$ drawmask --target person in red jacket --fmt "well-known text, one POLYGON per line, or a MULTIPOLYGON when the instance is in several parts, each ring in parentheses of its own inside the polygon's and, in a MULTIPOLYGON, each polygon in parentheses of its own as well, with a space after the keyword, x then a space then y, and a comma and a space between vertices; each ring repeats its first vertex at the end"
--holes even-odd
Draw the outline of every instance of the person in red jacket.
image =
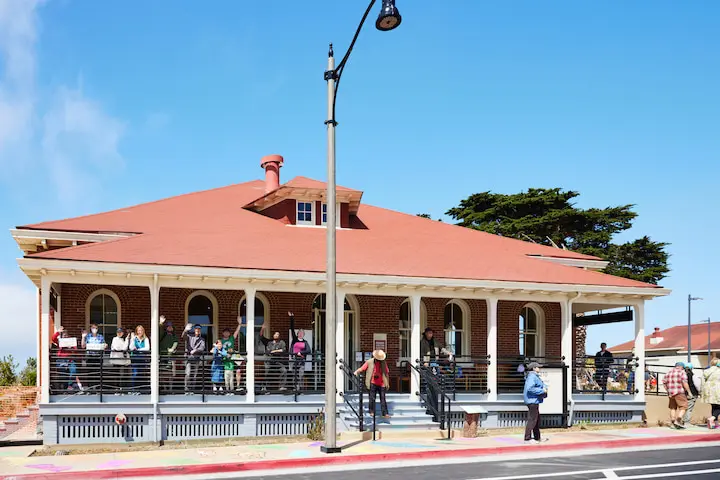
POLYGON ((375 350, 372 358, 366 361, 360 368, 355 371, 355 376, 362 372, 366 372, 365 379, 365 385, 368 389, 370 393, 369 400, 369 410, 371 416, 375 416, 375 404, 377 392, 380 394, 381 410, 383 417, 388 418, 390 417, 388 410, 386 399, 386 392, 389 387, 389 370, 386 361, 386 353, 382 350, 375 350))

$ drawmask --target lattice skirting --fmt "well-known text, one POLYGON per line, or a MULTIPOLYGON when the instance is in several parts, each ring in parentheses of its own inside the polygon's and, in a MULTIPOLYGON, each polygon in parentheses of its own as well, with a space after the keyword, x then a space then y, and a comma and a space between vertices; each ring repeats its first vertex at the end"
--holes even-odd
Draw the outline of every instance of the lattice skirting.
POLYGON ((617 423, 627 423, 631 421, 634 415, 632 411, 578 411, 574 413, 574 423, 584 422, 600 424, 617 423))
POLYGON ((240 437, 244 435, 244 430, 245 424, 243 415, 166 415, 163 419, 163 431, 165 440, 184 440, 208 438, 225 438, 240 437))
MULTIPOLYGON (((498 427, 501 428, 524 427, 527 420, 527 412, 498 412, 498 427)), ((562 427, 562 415, 541 415, 540 423, 542 428, 562 427)))
POLYGON ((307 435, 310 429, 312 421, 320 414, 287 414, 283 415, 257 415, 256 432, 256 436, 284 436, 307 435))
POLYGON ((148 441, 149 417, 141 415, 128 415, 125 425, 116 425, 114 415, 95 415, 91 416, 57 416, 57 443, 122 443, 148 441))

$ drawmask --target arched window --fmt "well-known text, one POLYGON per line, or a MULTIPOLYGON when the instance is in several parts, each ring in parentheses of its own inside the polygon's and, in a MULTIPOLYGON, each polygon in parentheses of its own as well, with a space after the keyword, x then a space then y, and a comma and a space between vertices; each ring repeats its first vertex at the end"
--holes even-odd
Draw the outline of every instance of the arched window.
MULTIPOLYGON (((259 337, 260 331, 263 325, 266 325, 266 330, 265 335, 269 338, 271 337, 273 332, 270 331, 269 307, 267 300, 263 295, 256 293, 254 302, 255 308, 254 312, 255 326, 254 331, 256 342, 259 337)), ((243 324, 247 325, 247 301, 245 296, 241 300, 239 307, 239 314, 241 317, 243 324)), ((241 330, 247 337, 246 327, 243 327, 241 330)))
POLYGON ((103 289, 95 292, 89 297, 86 306, 86 329, 91 324, 97 324, 99 333, 103 335, 108 342, 115 336, 116 330, 121 325, 120 308, 120 301, 116 294, 107 289, 103 289))
MULTIPOLYGON (((411 307, 410 300, 406 299, 400 306, 399 319, 399 354, 400 360, 411 360, 411 338, 412 328, 411 307)), ((421 302, 421 318, 420 325, 421 333, 426 328, 427 322, 427 315, 424 303, 421 302)))
POLYGON ((452 300, 446 304, 444 311, 444 339, 446 348, 457 357, 466 356, 470 356, 470 318, 469 311, 465 303, 458 300, 452 300))
POLYGON ((186 305, 186 322, 195 325, 200 325, 203 337, 205 338, 206 346, 211 345, 218 337, 217 326, 218 306, 217 301, 213 295, 207 291, 196 291, 187 298, 186 305))
POLYGON ((519 354, 527 358, 543 357, 544 353, 544 343, 543 330, 544 332, 543 318, 541 310, 533 305, 526 305, 521 311, 519 318, 519 354))

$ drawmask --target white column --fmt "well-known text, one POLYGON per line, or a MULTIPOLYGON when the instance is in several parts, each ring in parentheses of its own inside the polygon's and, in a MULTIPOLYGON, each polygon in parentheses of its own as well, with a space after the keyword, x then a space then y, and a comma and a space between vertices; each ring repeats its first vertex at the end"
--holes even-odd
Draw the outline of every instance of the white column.
POLYGON ((494 297, 486 298, 487 310, 487 344, 486 348, 490 363, 487 370, 487 383, 489 391, 488 398, 489 401, 497 401, 498 395, 498 341, 498 298, 494 297))
POLYGON ((635 401, 641 402, 645 402, 645 388, 644 384, 645 364, 645 333, 644 310, 644 301, 634 305, 635 321, 635 356, 639 358, 637 367, 635 371, 635 386, 638 392, 635 396, 635 401))
MULTIPOLYGON (((38 330, 36 346, 36 354, 38 373, 36 376, 36 387, 41 387, 42 363, 42 357, 41 352, 42 347, 40 338, 42 333, 42 323, 41 306, 37 304, 36 317, 36 326, 38 330)), ((37 294, 36 299, 41 302, 41 294, 39 286, 36 290, 37 294)))
MULTIPOLYGON (((344 291, 337 290, 337 311, 336 320, 337 324, 336 331, 336 340, 337 358, 344 360, 351 364, 349 360, 345 358, 345 320, 344 307, 346 295, 344 291)), ((344 393, 344 389, 345 383, 344 378, 344 374, 338 361, 336 368, 336 389, 338 393, 338 397, 340 393, 344 393)), ((342 398, 338 398, 338 402, 343 402, 342 398)))
POLYGON ((41 276, 41 311, 40 334, 40 374, 41 396, 41 404, 49 403, 50 381, 50 296, 51 282, 47 275, 41 276))
POLYGON ((255 333, 255 289, 249 288, 245 290, 246 308, 246 344, 247 356, 245 377, 246 385, 246 403, 255 403, 255 348, 256 344, 255 333))
POLYGON ((575 378, 572 362, 574 346, 573 323, 572 304, 569 298, 560 302, 561 310, 561 356, 565 358, 564 363, 568 368, 568 373, 566 381, 566 386, 568 394, 568 398, 572 397, 574 377, 575 378))
POLYGON ((159 286, 158 275, 154 274, 153 283, 150 287, 151 329, 150 335, 151 349, 150 364, 151 398, 151 402, 156 405, 159 400, 159 361, 160 357, 159 344, 160 331, 159 316, 159 286))
MULTIPOLYGON (((421 323, 421 296, 415 295, 410 298, 411 314, 411 330, 410 361, 414 366, 416 361, 420 359, 421 323)), ((418 401, 416 394, 420 389, 420 380, 419 375, 414 369, 410 369, 410 400, 418 401)))

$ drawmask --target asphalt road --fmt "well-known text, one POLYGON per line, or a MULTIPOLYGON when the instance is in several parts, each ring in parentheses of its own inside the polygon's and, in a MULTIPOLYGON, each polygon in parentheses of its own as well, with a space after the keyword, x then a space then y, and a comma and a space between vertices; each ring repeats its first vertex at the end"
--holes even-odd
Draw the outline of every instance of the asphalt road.
POLYGON ((347 471, 324 473, 319 472, 260 476, 254 477, 269 480, 385 480, 389 478, 400 479, 425 480, 443 479, 450 480, 571 480, 595 480, 611 478, 619 478, 627 480, 654 479, 684 479, 703 480, 720 479, 720 450, 718 446, 698 447, 691 448, 626 452, 605 454, 589 454, 585 456, 539 458, 496 462, 415 466, 374 470, 353 470, 351 466, 347 471))

